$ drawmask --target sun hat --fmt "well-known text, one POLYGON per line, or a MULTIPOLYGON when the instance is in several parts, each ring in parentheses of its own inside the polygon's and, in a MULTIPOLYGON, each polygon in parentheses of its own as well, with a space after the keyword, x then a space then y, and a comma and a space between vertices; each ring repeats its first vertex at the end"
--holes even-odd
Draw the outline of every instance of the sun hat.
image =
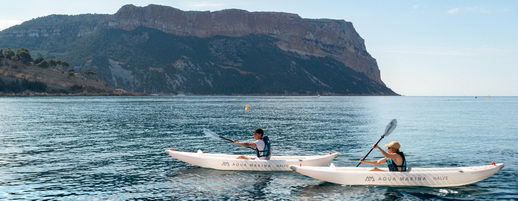
POLYGON ((389 142, 391 143, 384 145, 389 148, 393 148, 399 150, 401 146, 399 143, 400 142, 395 141, 391 141, 393 142, 389 142))

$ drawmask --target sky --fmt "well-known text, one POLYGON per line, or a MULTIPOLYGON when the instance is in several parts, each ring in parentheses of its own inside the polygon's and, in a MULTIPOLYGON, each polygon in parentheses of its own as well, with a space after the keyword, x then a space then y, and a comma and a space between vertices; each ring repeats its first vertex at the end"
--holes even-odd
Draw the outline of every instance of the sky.
POLYGON ((14 1, 0 0, 4 4, 0 8, 0 30, 30 19, 51 14, 76 14, 93 13, 114 14, 122 5, 129 4, 144 6, 151 4, 167 5, 184 10, 212 11, 233 8, 237 8, 252 11, 275 11, 295 13, 305 18, 322 18, 341 19, 352 22, 359 34, 364 38, 368 52, 377 60, 381 73, 382 79, 388 87, 400 94, 410 96, 518 96, 518 62, 514 56, 518 56, 518 1, 510 0, 395 0, 366 0, 362 1, 344 0, 316 0, 312 1, 300 0, 192 0, 94 0, 82 1, 60 0, 34 0, 14 1))

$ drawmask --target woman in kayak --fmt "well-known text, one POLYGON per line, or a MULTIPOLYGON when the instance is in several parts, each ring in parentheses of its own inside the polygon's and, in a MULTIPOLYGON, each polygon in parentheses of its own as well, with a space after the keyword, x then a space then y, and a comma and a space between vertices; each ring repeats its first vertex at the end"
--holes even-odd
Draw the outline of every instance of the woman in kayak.
MULTIPOLYGON (((398 171, 403 172, 407 171, 407 169, 405 157, 403 153, 399 151, 400 147, 400 146, 399 142, 395 141, 393 141, 385 146, 389 149, 388 150, 387 152, 385 151, 376 144, 373 148, 378 148, 380 152, 385 156, 381 159, 376 161, 360 161, 361 163, 365 163, 375 165, 384 164, 382 163, 387 163, 389 171, 398 171)), ((370 170, 371 171, 385 171, 376 167, 370 170)))
MULTIPOLYGON (((253 142, 242 142, 234 141, 233 144, 248 147, 255 149, 257 158, 261 159, 262 160, 269 160, 271 155, 271 152, 269 138, 266 136, 264 136, 264 132, 261 128, 257 129, 253 132, 253 138, 256 140, 253 142)), ((254 159, 249 157, 241 155, 236 159, 254 159)))

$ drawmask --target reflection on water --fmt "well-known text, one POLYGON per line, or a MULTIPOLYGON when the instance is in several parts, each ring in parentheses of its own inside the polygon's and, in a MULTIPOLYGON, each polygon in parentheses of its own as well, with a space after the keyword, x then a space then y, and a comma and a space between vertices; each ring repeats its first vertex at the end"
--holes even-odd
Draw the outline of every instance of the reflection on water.
POLYGON ((184 198, 186 194, 191 195, 196 198, 215 199, 238 199, 245 198, 266 199, 269 195, 268 189, 276 177, 277 178, 284 174, 280 172, 258 172, 254 171, 244 172, 226 171, 216 170, 194 167, 187 167, 189 168, 184 168, 170 175, 172 186, 173 186, 172 191, 175 196, 174 197, 179 199, 184 198))
POLYGON ((439 199, 443 198, 456 199, 472 199, 478 195, 485 193, 487 191, 475 185, 468 185, 468 186, 441 188, 415 187, 386 187, 385 197, 391 200, 396 200, 402 198, 408 197, 412 197, 420 199, 439 199))
MULTIPOLYGON (((518 129, 518 97, 497 97, 472 99, 468 97, 213 97, 31 97, 27 98, 0 98, 0 200, 62 199, 97 200, 157 199, 176 200, 194 199, 269 200, 394 200, 457 199, 467 200, 488 199, 514 199, 518 197, 518 162, 515 144, 518 140, 518 135, 514 135, 518 129), (173 147, 177 150, 223 153, 250 154, 248 150, 234 146, 220 140, 208 138, 202 133, 203 129, 209 129, 219 134, 242 141, 251 139, 251 131, 259 127, 264 128, 273 143, 274 155, 311 155, 336 151, 342 154, 332 162, 337 166, 352 166, 361 158, 383 131, 386 125, 392 118, 398 118, 398 128, 383 143, 398 139, 412 167, 441 167, 488 164, 492 161, 505 162, 506 166, 501 172, 482 182, 462 187, 447 188, 352 186, 343 186, 319 181, 291 172, 254 172, 222 171, 194 167, 171 158, 164 153, 164 149, 173 147), (246 103, 251 106, 249 111, 243 110, 246 103)), ((371 160, 380 157, 378 152, 371 154, 371 160)))
POLYGON ((388 200, 415 199, 420 199, 424 200, 429 199, 440 199, 444 198, 451 199, 472 199, 481 194, 489 192, 475 185, 471 185, 462 187, 437 188, 419 187, 394 187, 372 186, 347 186, 325 182, 318 182, 314 184, 309 184, 292 189, 292 194, 298 197, 317 199, 329 199, 343 197, 347 196, 348 199, 365 199, 388 200))

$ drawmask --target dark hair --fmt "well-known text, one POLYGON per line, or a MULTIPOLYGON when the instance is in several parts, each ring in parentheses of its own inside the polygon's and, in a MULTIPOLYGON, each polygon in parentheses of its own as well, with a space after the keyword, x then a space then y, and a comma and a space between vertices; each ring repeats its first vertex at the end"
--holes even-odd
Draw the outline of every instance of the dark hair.
POLYGON ((264 135, 264 131, 260 128, 259 128, 255 130, 254 133, 258 133, 259 134, 264 135))

